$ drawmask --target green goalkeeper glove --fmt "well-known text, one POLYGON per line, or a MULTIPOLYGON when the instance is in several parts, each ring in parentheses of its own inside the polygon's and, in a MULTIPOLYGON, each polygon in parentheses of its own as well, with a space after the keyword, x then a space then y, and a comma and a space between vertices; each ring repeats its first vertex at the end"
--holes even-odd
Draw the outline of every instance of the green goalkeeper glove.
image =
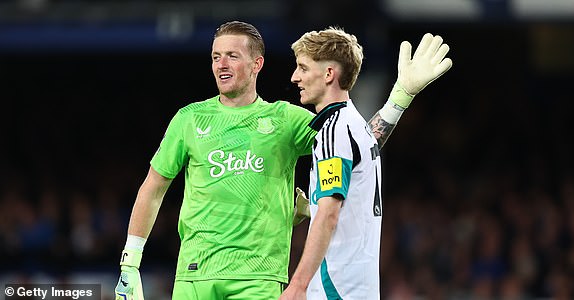
POLYGON ((392 89, 389 99, 401 107, 406 109, 412 101, 415 95, 425 88, 428 84, 435 80, 448 71, 452 66, 452 60, 445 57, 449 50, 448 44, 443 44, 443 40, 440 36, 427 33, 423 37, 411 59, 411 55, 412 45, 407 41, 403 41, 400 46, 398 65, 398 78, 392 89))
POLYGON ((144 300, 143 291, 139 269, 142 256, 142 252, 140 251, 129 249, 124 249, 120 263, 121 268, 121 272, 119 280, 115 289, 115 300, 144 300))
POLYGON ((297 225, 304 221, 306 218, 310 218, 309 201, 309 199, 307 199, 305 194, 301 189, 297 187, 296 189, 297 195, 295 200, 295 204, 293 220, 293 226, 297 225))

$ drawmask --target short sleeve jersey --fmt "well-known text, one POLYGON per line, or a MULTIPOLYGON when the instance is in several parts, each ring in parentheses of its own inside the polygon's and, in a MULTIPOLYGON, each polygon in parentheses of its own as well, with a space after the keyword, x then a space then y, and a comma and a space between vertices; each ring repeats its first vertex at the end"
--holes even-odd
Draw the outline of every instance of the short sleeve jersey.
POLYGON ((242 279, 260 279, 287 282, 292 225, 294 190, 294 171, 298 157, 310 154, 316 131, 306 126, 315 115, 303 108, 281 101, 270 103, 259 98, 252 104, 242 107, 228 107, 221 104, 218 96, 204 101, 190 104, 178 111, 171 121, 159 148, 151 160, 151 166, 164 177, 173 178, 183 169, 185 173, 185 183, 184 196, 178 223, 178 227, 181 243, 175 280, 242 279))
POLYGON ((323 261, 308 287, 308 299, 379 299, 379 258, 382 217, 381 182, 381 162, 377 142, 367 124, 350 100, 345 102, 336 102, 325 107, 309 124, 318 131, 313 148, 313 163, 310 175, 310 197, 311 225, 314 222, 319 200, 324 197, 333 196, 343 200, 336 228, 323 261))

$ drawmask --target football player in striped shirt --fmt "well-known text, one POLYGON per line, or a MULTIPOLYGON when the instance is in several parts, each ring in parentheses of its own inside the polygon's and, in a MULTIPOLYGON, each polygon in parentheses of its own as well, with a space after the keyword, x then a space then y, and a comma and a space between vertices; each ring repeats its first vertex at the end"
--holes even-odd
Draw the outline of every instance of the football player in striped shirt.
MULTIPOLYGON (((363 50, 356 37, 339 28, 331 27, 325 30, 308 32, 291 45, 296 57, 297 66, 290 80, 300 88, 300 103, 314 105, 317 113, 308 126, 318 131, 313 146, 313 162, 310 174, 309 192, 311 219, 308 235, 303 254, 289 285, 280 299, 379 299, 379 264, 380 236, 383 212, 381 193, 381 162, 379 150, 402 113, 412 99, 412 94, 404 91, 420 91, 427 83, 417 90, 407 89, 400 84, 400 77, 388 103, 370 123, 366 122, 355 107, 349 93, 358 77, 363 59, 363 50), (381 130, 375 137, 370 128, 376 123, 381 130)), ((409 70, 413 61, 423 67, 435 65, 434 61, 428 64, 426 60, 436 60, 438 77, 448 70, 452 63, 448 58, 442 63, 449 47, 443 47, 441 38, 427 34, 423 38, 412 61, 410 57, 410 45, 403 44, 400 55, 399 70, 417 74, 409 70), (418 59, 422 55, 424 64, 418 59)), ((417 81, 417 76, 409 76, 408 79, 417 81)), ((411 84, 407 79, 406 86, 412 88, 411 84)))

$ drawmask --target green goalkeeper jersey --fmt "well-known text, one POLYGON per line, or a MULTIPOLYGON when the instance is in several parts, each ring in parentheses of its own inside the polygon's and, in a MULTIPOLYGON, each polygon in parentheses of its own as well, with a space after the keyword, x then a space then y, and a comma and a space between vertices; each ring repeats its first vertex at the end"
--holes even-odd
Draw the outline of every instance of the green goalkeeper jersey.
POLYGON ((307 126, 313 117, 312 113, 302 108, 283 101, 269 103, 259 98, 252 104, 242 107, 228 107, 221 104, 218 96, 201 102, 193 103, 179 110, 170 123, 158 150, 151 161, 151 166, 164 177, 173 178, 184 168, 185 172, 185 188, 178 226, 181 243, 175 280, 243 279, 261 279, 287 282, 292 226, 294 191, 294 172, 298 157, 311 153, 312 145, 316 132, 307 126))

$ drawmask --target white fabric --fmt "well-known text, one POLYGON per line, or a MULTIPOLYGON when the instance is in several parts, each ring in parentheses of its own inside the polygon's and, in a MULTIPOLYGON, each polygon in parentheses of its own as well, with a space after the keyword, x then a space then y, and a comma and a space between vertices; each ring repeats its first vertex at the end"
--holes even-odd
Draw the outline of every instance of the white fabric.
MULTIPOLYGON (((351 140, 355 141, 360 153, 360 162, 353 167, 350 176, 343 174, 343 182, 349 183, 340 213, 338 222, 324 261, 326 263, 328 276, 338 294, 344 299, 379 299, 379 259, 382 216, 381 183, 381 161, 376 140, 372 134, 367 124, 350 100, 345 107, 341 108, 327 119, 316 136, 316 141, 313 151, 313 165, 310 175, 310 187, 309 194, 311 198, 310 210, 312 223, 318 209, 316 196, 318 181, 317 167, 318 162, 333 157, 338 157, 351 162, 359 160, 358 153, 353 152, 351 140), (374 202, 377 195, 378 203, 374 202)), ((308 287, 307 296, 309 300, 322 299, 328 299, 326 293, 328 287, 323 284, 320 267, 308 287)))

